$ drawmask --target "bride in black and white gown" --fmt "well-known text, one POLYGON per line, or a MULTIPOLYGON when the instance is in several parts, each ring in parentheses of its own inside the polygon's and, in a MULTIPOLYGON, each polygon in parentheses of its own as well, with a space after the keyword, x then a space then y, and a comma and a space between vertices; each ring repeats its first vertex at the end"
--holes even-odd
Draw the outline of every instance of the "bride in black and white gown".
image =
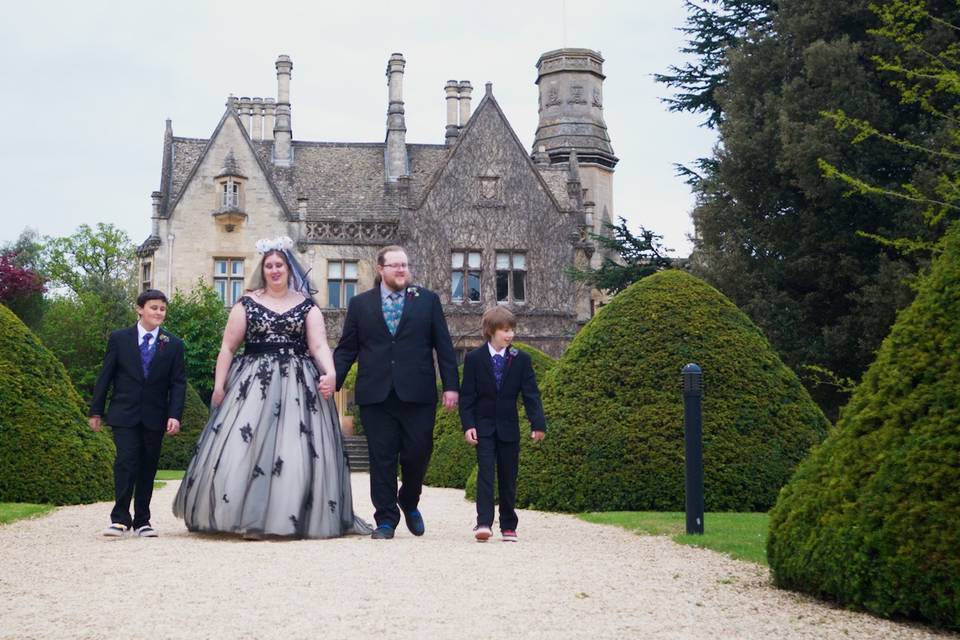
POLYGON ((183 519, 190 531, 239 533, 249 538, 276 536, 303 538, 325 538, 370 532, 370 526, 354 515, 349 470, 334 402, 330 398, 334 390, 335 376, 321 378, 322 373, 335 371, 320 309, 299 291, 310 291, 303 273, 290 253, 289 238, 258 242, 264 255, 250 289, 231 310, 216 365, 212 412, 174 501, 173 514, 183 519), (243 342, 243 355, 233 356, 243 342))

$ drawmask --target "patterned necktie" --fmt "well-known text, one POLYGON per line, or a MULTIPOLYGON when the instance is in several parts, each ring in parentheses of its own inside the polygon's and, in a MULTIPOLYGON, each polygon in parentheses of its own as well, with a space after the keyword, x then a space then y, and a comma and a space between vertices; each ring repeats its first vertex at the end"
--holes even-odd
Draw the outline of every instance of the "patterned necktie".
POLYGON ((500 389, 503 378, 505 366, 505 357, 499 354, 495 354, 493 357, 493 369, 497 388, 500 389))
POLYGON ((151 347, 152 334, 149 333, 145 334, 139 347, 142 366, 144 378, 148 377, 150 364, 154 355, 154 351, 151 347))
POLYGON ((401 300, 402 296, 400 292, 393 292, 384 300, 383 307, 384 318, 391 335, 395 335, 403 310, 403 306, 401 300))

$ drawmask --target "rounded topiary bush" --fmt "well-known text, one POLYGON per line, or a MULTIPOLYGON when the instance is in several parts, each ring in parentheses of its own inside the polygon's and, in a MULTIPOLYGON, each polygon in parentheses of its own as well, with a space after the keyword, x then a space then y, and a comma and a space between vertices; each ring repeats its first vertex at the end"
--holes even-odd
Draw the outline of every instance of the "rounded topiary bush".
POLYGON ((110 435, 104 432, 94 433, 89 429, 85 406, 72 384, 62 364, 10 310, 0 304, 0 502, 23 502, 65 504, 85 503, 113 499, 113 467, 114 448, 110 435))
POLYGON ((579 333, 545 380, 542 389, 549 428, 546 440, 535 448, 520 467, 517 504, 564 511, 609 510, 683 510, 684 502, 683 411, 679 373, 685 364, 696 361, 704 370, 703 433, 706 509, 716 511, 766 511, 774 502, 780 488, 812 446, 824 437, 830 425, 792 371, 780 360, 758 328, 724 296, 704 282, 683 271, 671 270, 649 276, 616 295, 579 333))
POLYGON ((828 439, 799 467, 771 513, 768 559, 776 584, 858 606, 886 616, 918 617, 947 628, 960 629, 960 357, 960 225, 955 225, 944 240, 943 250, 919 285, 915 302, 901 313, 828 439))
POLYGON ((167 469, 182 470, 186 468, 192 457, 199 437, 209 417, 208 409, 193 386, 188 383, 186 391, 184 409, 181 421, 181 431, 175 436, 164 436, 158 468, 167 469))
MULTIPOLYGON (((476 450, 464 440, 461 422, 457 411, 446 412, 440 405, 437 411, 434 432, 434 446, 430 464, 424 481, 427 485, 456 488, 465 488, 469 476, 476 465, 476 450)), ((513 342, 514 346, 529 355, 538 383, 556 361, 540 350, 520 342, 513 342)), ((520 419, 521 436, 529 429, 529 423, 526 419, 522 404, 522 399, 518 399, 518 408, 520 419)), ((521 463, 522 464, 524 448, 521 444, 521 463)), ((522 444, 529 438, 521 437, 522 444)), ((462 366, 459 373, 462 380, 462 366)))

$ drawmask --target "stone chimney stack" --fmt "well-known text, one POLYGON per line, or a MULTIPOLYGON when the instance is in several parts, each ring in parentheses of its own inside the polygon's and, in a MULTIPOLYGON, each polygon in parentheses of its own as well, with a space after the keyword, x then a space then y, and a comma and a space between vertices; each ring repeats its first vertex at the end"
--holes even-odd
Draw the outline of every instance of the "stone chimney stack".
POLYGON ((254 97, 252 100, 252 118, 251 122, 252 132, 251 138, 256 141, 262 140, 263 99, 259 97, 254 97))
POLYGON ((290 97, 290 86, 291 74, 293 65, 291 59, 288 55, 280 55, 275 64, 277 72, 278 89, 275 122, 273 130, 274 146, 273 160, 275 165, 282 167, 290 167, 293 161, 291 112, 290 97))
POLYGON ((241 97, 239 101, 239 117, 242 124, 249 136, 250 133, 250 116, 252 109, 252 103, 250 97, 241 97))
POLYGON ((151 227, 151 236, 159 237, 159 223, 161 215, 161 206, 163 195, 160 191, 153 191, 151 194, 152 204, 151 227))
POLYGON ((276 107, 274 98, 265 98, 264 102, 263 139, 272 141, 275 122, 275 109, 276 107))
POLYGON ((445 86, 446 111, 447 121, 445 133, 445 141, 447 146, 451 146, 459 135, 458 120, 459 86, 455 80, 448 80, 445 86))
POLYGON ((459 126, 461 129, 466 126, 471 114, 471 95, 473 89, 469 81, 465 80, 460 82, 458 86, 459 92, 459 126))
POLYGON ((409 175, 408 160, 405 139, 406 128, 405 123, 402 85, 405 63, 405 59, 401 53, 393 53, 388 62, 387 68, 389 104, 387 115, 387 129, 385 151, 385 175, 388 182, 395 183, 400 175, 409 175))

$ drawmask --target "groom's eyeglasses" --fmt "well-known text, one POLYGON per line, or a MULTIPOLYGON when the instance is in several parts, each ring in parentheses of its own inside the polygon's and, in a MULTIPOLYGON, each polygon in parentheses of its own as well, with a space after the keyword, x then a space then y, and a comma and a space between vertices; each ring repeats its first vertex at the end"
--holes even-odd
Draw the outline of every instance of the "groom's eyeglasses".
POLYGON ((389 268, 395 270, 407 269, 410 265, 407 263, 392 263, 388 264, 381 265, 385 268, 389 268))

